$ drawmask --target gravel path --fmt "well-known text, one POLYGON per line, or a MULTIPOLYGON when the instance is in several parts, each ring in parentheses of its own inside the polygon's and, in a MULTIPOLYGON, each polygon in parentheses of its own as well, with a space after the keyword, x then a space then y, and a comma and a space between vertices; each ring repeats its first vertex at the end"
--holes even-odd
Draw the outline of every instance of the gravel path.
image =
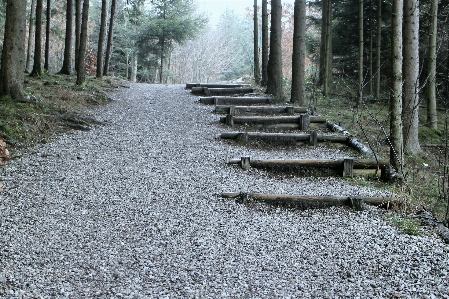
POLYGON ((94 112, 97 118, 108 123, 89 132, 73 132, 26 153, 0 173, 6 187, 0 198, 0 298, 449 298, 449 247, 431 233, 419 237, 404 235, 383 220, 382 212, 375 210, 356 212, 345 209, 294 211, 258 205, 247 206, 219 198, 220 193, 226 191, 261 192, 319 195, 381 195, 378 191, 352 186, 340 179, 279 177, 255 170, 245 172, 238 168, 225 165, 225 157, 236 158, 245 155, 261 158, 287 157, 291 158, 342 157, 348 154, 343 150, 328 150, 324 147, 263 151, 231 145, 216 138, 225 128, 217 123, 217 116, 210 113, 211 107, 199 105, 182 86, 142 85, 136 84, 115 94, 113 103, 94 112))

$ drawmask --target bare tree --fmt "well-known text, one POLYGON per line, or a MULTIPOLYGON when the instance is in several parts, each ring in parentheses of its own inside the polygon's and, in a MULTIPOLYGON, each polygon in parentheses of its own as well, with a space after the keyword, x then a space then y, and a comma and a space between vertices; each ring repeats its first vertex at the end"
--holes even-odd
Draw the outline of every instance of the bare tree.
POLYGON ((364 5, 363 4, 364 0, 359 0, 359 10, 358 21, 359 39, 358 66, 359 66, 358 71, 358 96, 357 105, 358 107, 361 103, 363 99, 363 78, 364 80, 363 71, 363 65, 364 43, 364 36, 363 32, 364 28, 363 22, 364 24, 364 14, 363 9, 364 5))
POLYGON ((84 0, 83 4, 82 19, 80 37, 79 51, 79 55, 77 63, 77 80, 76 84, 81 85, 85 82, 86 72, 84 64, 87 45, 87 36, 89 9, 89 0, 84 0))
POLYGON ((428 81, 426 90, 427 104, 427 125, 433 129, 437 129, 438 124, 436 106, 436 88, 435 84, 436 76, 436 52, 437 30, 438 4, 438 0, 431 0, 431 7, 429 13, 431 18, 430 22, 429 33, 429 38, 428 59, 427 63, 428 77, 428 81))
POLYGON ((75 69, 77 73, 79 71, 78 67, 79 65, 78 61, 80 56, 79 54, 80 42, 81 24, 82 20, 82 7, 83 1, 81 0, 75 0, 75 69))
POLYGON ((103 73, 104 76, 107 76, 109 71, 109 65, 112 52, 113 36, 114 21, 115 17, 116 4, 116 0, 112 0, 111 5, 110 17, 108 35, 107 42, 107 46, 105 56, 104 66, 103 73))
POLYGON ((98 45, 97 58, 97 65, 96 76, 97 78, 101 78, 103 74, 103 52, 105 36, 106 29, 107 7, 107 2, 106 0, 102 0, 101 17, 100 28, 98 45))
POLYGON ((375 99, 378 100, 380 99, 381 69, 381 40, 382 18, 381 10, 382 0, 378 0, 377 5, 376 19, 377 23, 377 27, 376 50, 376 74, 375 95, 375 99))
POLYGON ((283 96, 283 89, 282 82, 283 84, 282 69, 282 7, 281 0, 271 0, 271 11, 270 50, 267 71, 268 71, 267 84, 267 93, 271 94, 277 98, 281 99, 283 96))
POLYGON ((419 107, 419 0, 404 0, 403 37, 403 104, 403 109, 402 113, 403 117, 403 128, 404 150, 406 153, 415 154, 421 151, 418 137, 419 121, 418 115, 419 107))
POLYGON ((323 87, 323 95, 328 96, 330 85, 331 80, 332 81, 332 0, 322 0, 322 24, 321 33, 320 56, 320 67, 319 82, 323 87))
POLYGON ((73 30, 73 0, 67 0, 66 15, 66 25, 65 42, 64 57, 62 69, 59 72, 59 74, 70 75, 72 72, 72 52, 73 30))
POLYGON ((259 85, 260 83, 260 73, 259 54, 259 49, 258 34, 259 36, 258 29, 258 11, 257 0, 254 0, 254 51, 254 73, 255 83, 259 85))
POLYGON ((44 68, 47 72, 49 69, 49 62, 50 42, 50 37, 51 17, 51 0, 47 0, 46 11, 46 36, 45 49, 45 53, 44 68))
POLYGON ((306 22, 306 16, 305 12, 306 8, 306 0, 295 0, 294 13, 294 27, 293 44, 292 67, 291 103, 297 103, 301 106, 305 106, 305 61, 306 49, 305 44, 306 22))
POLYGON ((402 52, 403 48, 402 43, 403 42, 402 35, 403 0, 394 0, 392 10, 392 44, 391 49, 392 71, 392 75, 390 107, 389 111, 390 115, 390 164, 397 170, 402 172, 403 160, 403 146, 402 123, 401 112, 402 114, 402 67, 403 59, 402 52))
POLYGON ((36 24, 35 41, 34 60, 33 69, 31 73, 32 76, 39 76, 43 74, 42 65, 42 20, 43 4, 43 0, 37 0, 36 7, 36 24))
POLYGON ((269 51, 268 46, 268 17, 267 0, 262 0, 262 78, 261 85, 263 86, 267 86, 267 80, 268 74, 267 76, 268 56, 269 51))
POLYGON ((31 9, 29 21, 29 26, 28 31, 29 29, 28 40, 27 54, 26 65, 26 72, 30 72, 31 70, 31 58, 32 46, 32 42, 34 38, 34 24, 35 14, 36 0, 32 0, 31 5, 31 9))
POLYGON ((26 24, 26 14, 25 14, 27 2, 26 0, 6 0, 6 13, 5 30, 2 54, 0 76, 0 96, 10 95, 13 100, 23 100, 23 88, 25 61, 25 46, 26 24))

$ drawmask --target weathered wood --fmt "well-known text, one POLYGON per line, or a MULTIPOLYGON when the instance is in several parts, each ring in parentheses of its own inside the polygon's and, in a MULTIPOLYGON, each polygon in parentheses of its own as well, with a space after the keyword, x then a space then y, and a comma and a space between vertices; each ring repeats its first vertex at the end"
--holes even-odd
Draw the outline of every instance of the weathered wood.
MULTIPOLYGON (((301 119, 307 124, 302 124, 308 128, 308 125, 316 120, 321 122, 322 118, 320 117, 309 116, 305 114, 298 116, 268 116, 264 117, 258 116, 236 116, 234 122, 237 124, 247 123, 258 124, 265 124, 263 125, 272 124, 290 123, 299 124, 303 123, 301 119)), ((226 123, 226 117, 221 117, 219 122, 226 123)))
MULTIPOLYGON (((373 170, 380 169, 381 173, 381 178, 387 180, 390 170, 389 161, 383 160, 376 161, 375 159, 354 159, 351 163, 347 157, 346 159, 318 159, 314 160, 306 159, 280 160, 282 159, 251 159, 249 163, 250 167, 272 169, 274 168, 279 169, 286 168, 284 169, 305 168, 319 168, 328 169, 328 175, 344 175, 350 174, 354 175, 353 171, 348 170, 351 169, 369 169, 373 170), (348 166, 348 169, 344 168, 348 166), (352 166, 349 164, 352 163, 352 166)), ((232 164, 239 164, 241 160, 232 159, 227 163, 232 164)))
POLYGON ((367 147, 359 141, 354 137, 350 137, 348 140, 348 145, 362 153, 368 155, 373 155, 373 152, 367 147))
POLYGON ((343 168, 343 177, 351 177, 352 179, 353 175, 354 163, 354 158, 346 158, 344 159, 343 168))
POLYGON ((300 117, 300 129, 303 130, 309 130, 310 126, 310 116, 307 114, 301 114, 300 117))
POLYGON ((232 127, 234 127, 234 116, 230 114, 229 114, 227 115, 226 116, 226 125, 232 127))
MULTIPOLYGON (((306 142, 311 140, 311 134, 291 133, 276 133, 250 132, 246 133, 249 138, 260 139, 279 139, 290 140, 295 141, 306 142)), ((317 142, 327 142, 346 143, 348 138, 344 136, 330 135, 317 134, 317 142)), ((226 139, 233 139, 237 138, 240 134, 244 134, 241 132, 227 132, 221 134, 221 138, 226 139)))
POLYGON ((351 134, 345 130, 341 127, 331 121, 327 120, 326 122, 326 126, 333 131, 335 131, 341 133, 346 136, 348 136, 351 134))
POLYGON ((216 99, 216 105, 255 105, 266 104, 270 104, 278 102, 278 99, 267 97, 249 97, 245 96, 239 97, 225 97, 217 96, 216 99))
POLYGON ((241 160, 241 168, 247 170, 251 168, 251 166, 250 157, 242 157, 241 160))
MULTIPOLYGON (((251 114, 263 114, 267 115, 274 114, 288 114, 303 113, 307 113, 307 108, 303 107, 279 106, 235 106, 235 110, 236 114, 240 115, 251 114)), ((215 108, 215 114, 229 114, 230 108, 232 106, 226 105, 217 105, 215 108)))
POLYGON ((209 95, 216 96, 221 96, 239 94, 245 94, 254 93, 256 89, 252 88, 212 88, 204 87, 205 89, 206 94, 208 93, 209 95), (207 88, 207 92, 206 91, 207 88))
POLYGON ((193 87, 191 91, 192 94, 197 95, 202 95, 206 94, 205 92, 205 88, 203 87, 193 87))
POLYGON ((242 84, 226 83, 186 83, 186 89, 191 89, 194 87, 198 87, 217 88, 240 88, 246 86, 242 84))
POLYGON ((201 104, 210 105, 214 105, 215 103, 215 98, 213 97, 200 97, 199 101, 201 104))
POLYGON ((358 209, 363 208, 365 204, 389 208, 398 205, 398 200, 392 197, 373 197, 343 196, 317 196, 297 195, 275 194, 247 193, 241 193, 232 192, 228 193, 223 193, 221 197, 235 199, 241 201, 253 200, 270 204, 294 206, 295 207, 301 209, 322 208, 348 206, 358 209))
POLYGON ((315 146, 317 146, 318 140, 318 135, 317 131, 313 130, 315 131, 312 131, 310 135, 309 140, 310 145, 315 146))

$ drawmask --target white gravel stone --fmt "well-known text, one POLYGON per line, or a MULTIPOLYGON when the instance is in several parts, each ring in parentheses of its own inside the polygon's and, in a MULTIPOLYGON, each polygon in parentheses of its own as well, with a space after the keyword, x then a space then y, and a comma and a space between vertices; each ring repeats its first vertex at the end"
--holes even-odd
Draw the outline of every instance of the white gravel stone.
POLYGON ((297 211, 256 204, 244 205, 219 198, 222 192, 233 191, 317 195, 382 195, 381 191, 351 185, 340 178, 310 178, 274 175, 261 170, 245 171, 225 164, 226 157, 237 158, 247 155, 259 158, 340 158, 352 154, 345 149, 329 149, 323 146, 268 150, 250 149, 217 139, 218 134, 227 130, 210 111, 210 107, 200 105, 182 86, 146 85, 133 84, 130 88, 113 94, 114 102, 93 112, 97 119, 108 123, 89 132, 72 132, 27 152, 10 164, 0 177, 6 186, 0 201, 0 298, 449 298, 449 247, 431 233, 416 237, 401 234, 399 230, 384 221, 382 211, 372 210, 360 212, 334 208, 323 210, 297 211))

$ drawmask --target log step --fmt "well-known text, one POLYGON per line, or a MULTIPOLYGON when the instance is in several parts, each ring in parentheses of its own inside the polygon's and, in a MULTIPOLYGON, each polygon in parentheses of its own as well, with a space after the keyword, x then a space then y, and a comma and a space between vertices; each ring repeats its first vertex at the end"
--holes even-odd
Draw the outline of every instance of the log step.
POLYGON ((385 180, 389 180, 390 170, 390 166, 388 160, 362 159, 347 158, 341 159, 317 159, 313 160, 303 159, 286 160, 274 159, 252 159, 246 156, 239 159, 232 159, 228 161, 228 164, 239 164, 244 169, 250 169, 251 167, 269 169, 300 169, 313 168, 324 169, 327 176, 338 175, 346 177, 352 177, 355 175, 354 170, 374 170, 381 169, 381 178, 385 180))
POLYGON ((220 135, 221 139, 234 139, 241 138, 246 141, 250 138, 252 139, 279 140, 287 140, 303 142, 309 142, 313 145, 316 145, 317 142, 328 142, 343 143, 347 143, 350 137, 344 136, 334 135, 316 134, 316 142, 314 139, 314 133, 310 134, 286 133, 270 133, 248 132, 227 132, 220 135))
POLYGON ((251 200, 268 203, 269 204, 292 206, 299 209, 325 208, 334 207, 349 206, 356 210, 361 210, 365 209, 365 205, 373 205, 386 208, 399 205, 399 200, 392 197, 376 197, 354 196, 312 196, 296 195, 274 194, 248 193, 243 193, 231 192, 229 193, 222 193, 222 198, 228 198, 238 200, 236 201, 245 203, 251 200))
POLYGON ((264 114, 268 115, 273 114, 290 114, 303 113, 307 113, 307 108, 303 107, 283 106, 240 106, 220 105, 215 106, 215 114, 230 114, 234 115, 253 114, 264 114))
POLYGON ((199 102, 206 105, 255 105, 266 104, 266 105, 275 103, 280 101, 278 99, 267 97, 250 97, 246 96, 238 97, 229 97, 217 96, 215 97, 200 97, 199 102))
POLYGON ((217 88, 238 88, 246 86, 246 85, 241 84, 229 83, 186 83, 186 89, 191 89, 194 87, 198 87, 217 88))
MULTIPOLYGON (((245 116, 233 116, 234 124, 250 123, 255 124, 267 124, 290 123, 297 123, 301 122, 301 118, 302 118, 307 114, 303 114, 298 116, 271 116, 267 117, 245 116)), ((319 116, 309 116, 307 115, 309 119, 310 123, 326 123, 326 118, 319 116)), ((220 117, 220 123, 226 123, 226 117, 220 117)))
POLYGON ((254 93, 256 89, 252 88, 245 88, 241 87, 233 88, 218 88, 198 87, 193 87, 191 92, 196 95, 217 96, 223 96, 239 94, 245 94, 254 93))

